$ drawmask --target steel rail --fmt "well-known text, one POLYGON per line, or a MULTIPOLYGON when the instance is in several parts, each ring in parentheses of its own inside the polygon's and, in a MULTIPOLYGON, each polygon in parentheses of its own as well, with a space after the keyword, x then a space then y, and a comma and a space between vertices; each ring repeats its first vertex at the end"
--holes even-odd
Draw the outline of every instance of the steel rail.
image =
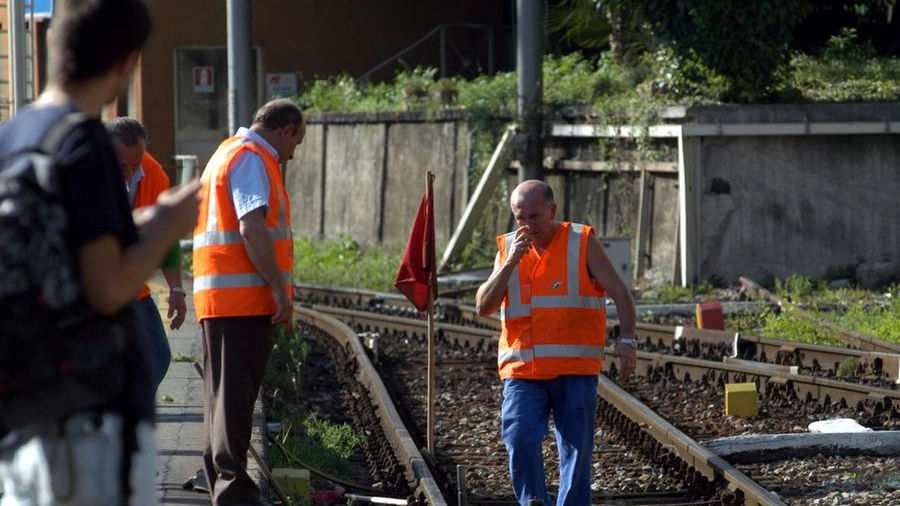
MULTIPOLYGON (((788 367, 751 361, 735 360, 720 362, 654 353, 637 351, 638 368, 636 373, 650 377, 657 371, 662 371, 678 379, 694 379, 705 378, 710 381, 737 382, 756 382, 760 392, 765 393, 769 388, 801 400, 812 400, 820 402, 835 402, 842 401, 849 406, 867 406, 892 404, 894 409, 900 410, 900 391, 869 386, 862 384, 792 373, 788 367)), ((607 347, 606 354, 607 358, 612 358, 612 350, 607 347)), ((604 366, 612 368, 611 360, 606 360, 604 366)))
MULTIPOLYGON (((348 309, 336 308, 319 305, 312 305, 312 310, 338 318, 351 326, 358 326, 376 332, 383 329, 406 333, 413 336, 424 336, 426 332, 426 321, 422 320, 348 309)), ((490 346, 495 346, 497 341, 497 332, 493 330, 487 330, 451 324, 435 322, 435 330, 438 338, 451 342, 477 347, 490 346)))
MULTIPOLYGON (((788 388, 804 398, 842 400, 849 405, 869 405, 887 400, 900 410, 900 390, 887 389, 849 382, 800 374, 788 367, 772 367, 775 364, 722 358, 716 361, 642 351, 638 350, 639 367, 666 367, 679 377, 690 375, 695 378, 709 376, 711 372, 732 376, 759 377, 781 388, 788 388)), ((330 308, 317 305, 314 309, 360 327, 378 330, 397 329, 416 335, 424 335, 425 321, 360 311, 330 308)), ((450 342, 483 348, 495 345, 497 337, 496 332, 445 324, 436 324, 438 338, 450 342)), ((609 345, 605 351, 607 358, 603 364, 606 369, 615 368, 615 362, 612 358, 612 349, 609 345)), ((834 349, 834 354, 840 354, 847 350, 834 349)), ((709 335, 711 331, 702 331, 701 334, 709 335)))
POLYGON ((733 466, 686 435, 632 396, 607 377, 601 375, 598 387, 598 395, 611 404, 663 445, 673 451, 690 466, 699 472, 709 480, 724 479, 728 484, 728 488, 733 491, 740 491, 744 498, 744 506, 786 506, 779 498, 742 473, 733 466))
POLYGON ((636 338, 640 345, 650 351, 660 348, 670 348, 683 355, 720 359, 732 357, 804 368, 813 372, 828 370, 836 373, 843 364, 851 365, 856 377, 897 383, 900 379, 900 354, 891 352, 863 350, 744 335, 740 333, 680 326, 671 327, 660 325, 638 324, 636 338))
POLYGON ((343 347, 351 349, 358 363, 357 379, 368 389, 371 398, 379 410, 382 429, 389 440, 395 452, 407 471, 407 478, 417 493, 423 493, 429 506, 448 506, 446 501, 429 469, 425 460, 405 426, 384 385, 355 332, 336 318, 307 308, 295 306, 295 319, 321 329, 340 342, 343 347))

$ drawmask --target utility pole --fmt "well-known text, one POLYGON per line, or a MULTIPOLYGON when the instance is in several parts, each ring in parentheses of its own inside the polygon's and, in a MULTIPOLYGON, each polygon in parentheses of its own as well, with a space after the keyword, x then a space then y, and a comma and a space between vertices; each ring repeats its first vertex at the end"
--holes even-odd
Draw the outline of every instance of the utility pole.
POLYGON ((519 132, 517 140, 518 158, 521 164, 519 171, 519 180, 534 179, 542 179, 542 161, 543 157, 542 134, 543 127, 542 104, 542 66, 544 39, 544 2, 540 0, 517 0, 517 38, 518 112, 519 132))
POLYGON ((27 98, 26 81, 27 64, 26 53, 24 0, 9 0, 7 5, 8 9, 10 64, 9 68, 10 76, 10 95, 9 99, 10 109, 10 116, 15 116, 18 110, 24 106, 27 98))
POLYGON ((252 113, 251 87, 252 65, 251 40, 251 5, 250 0, 227 0, 227 39, 228 81, 228 110, 229 130, 228 135, 233 135, 240 125, 249 125, 252 113))

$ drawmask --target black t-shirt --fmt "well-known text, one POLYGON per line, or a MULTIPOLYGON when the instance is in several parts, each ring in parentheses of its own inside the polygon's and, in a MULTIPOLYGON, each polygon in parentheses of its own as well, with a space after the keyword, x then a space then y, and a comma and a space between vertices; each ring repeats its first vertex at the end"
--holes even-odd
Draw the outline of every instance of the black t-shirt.
MULTIPOLYGON (((69 220, 71 246, 76 254, 81 245, 106 235, 114 235, 124 247, 137 241, 137 231, 133 222, 120 170, 120 165, 111 138, 99 120, 91 119, 75 128, 63 142, 59 150, 60 162, 60 189, 69 220)), ((36 146, 45 132, 68 112, 72 110, 72 106, 49 106, 45 107, 30 107, 20 111, 13 120, 0 125, 0 154, 10 153, 36 146)))
MULTIPOLYGON (((72 257, 77 259, 80 246, 108 235, 114 236, 124 248, 138 241, 138 232, 132 218, 118 159, 111 137, 98 119, 90 119, 74 128, 63 141, 58 152, 59 188, 68 219, 68 241, 72 248, 72 257)), ((124 308, 118 316, 129 324, 132 339, 124 360, 129 377, 125 392, 117 405, 130 423, 140 420, 152 420, 154 409, 153 391, 146 363, 146 341, 143 337, 143 326, 139 325, 133 303, 124 308)), ((46 132, 67 113, 73 110, 73 106, 42 106, 24 108, 11 120, 0 124, 0 156, 37 146, 46 132)))

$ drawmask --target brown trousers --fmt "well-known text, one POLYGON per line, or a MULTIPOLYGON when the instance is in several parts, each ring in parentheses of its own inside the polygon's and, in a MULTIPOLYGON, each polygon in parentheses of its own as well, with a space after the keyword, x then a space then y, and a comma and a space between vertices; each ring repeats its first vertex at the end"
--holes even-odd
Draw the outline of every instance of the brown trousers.
POLYGON ((254 405, 263 379, 267 362, 273 348, 274 334, 271 315, 242 317, 210 318, 202 320, 204 364, 204 424, 209 438, 203 457, 213 506, 225 506, 253 502, 260 500, 260 490, 247 473, 246 467, 252 429, 254 405))

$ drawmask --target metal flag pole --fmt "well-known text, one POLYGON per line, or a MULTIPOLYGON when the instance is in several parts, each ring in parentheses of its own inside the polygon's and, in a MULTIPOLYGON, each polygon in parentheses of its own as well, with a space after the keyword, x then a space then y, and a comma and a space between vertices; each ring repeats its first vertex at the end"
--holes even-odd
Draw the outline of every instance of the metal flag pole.
MULTIPOLYGON (((434 321, 434 284, 436 280, 434 242, 426 240, 427 245, 430 249, 427 253, 430 264, 428 274, 428 296, 427 319, 427 353, 428 357, 427 378, 427 450, 432 456, 434 452, 434 417, 435 379, 434 321)), ((433 211, 433 202, 432 185, 435 175, 430 171, 426 171, 426 189, 427 197, 433 211)), ((429 212, 428 219, 431 225, 430 229, 433 234, 433 212, 429 212)))

